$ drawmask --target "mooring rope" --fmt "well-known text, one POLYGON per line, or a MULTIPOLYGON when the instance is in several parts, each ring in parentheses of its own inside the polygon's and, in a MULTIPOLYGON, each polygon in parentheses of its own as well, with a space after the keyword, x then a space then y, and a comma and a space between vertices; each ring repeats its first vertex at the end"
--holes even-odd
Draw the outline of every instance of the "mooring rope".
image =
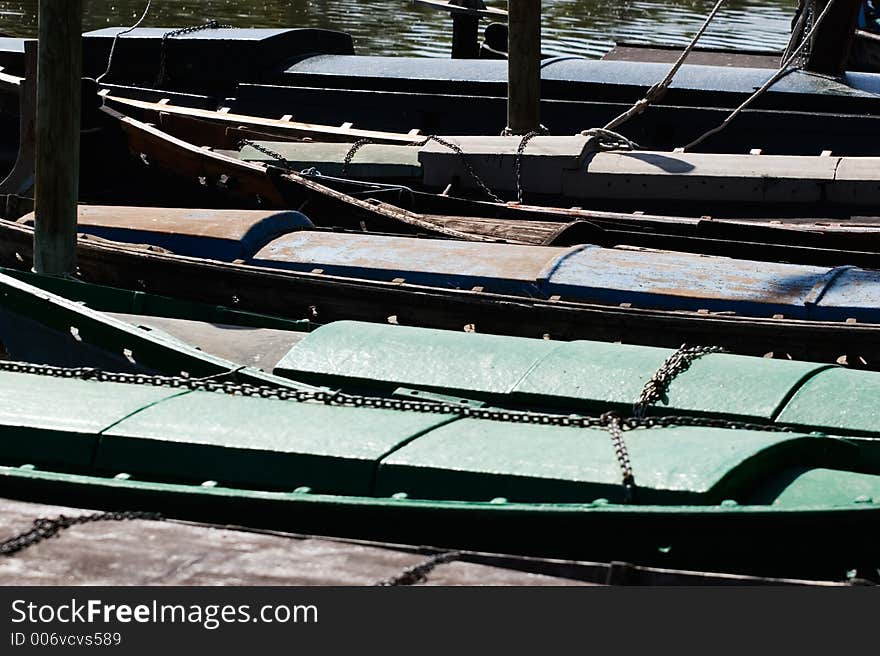
POLYGON ((814 35, 835 3, 835 0, 830 0, 824 8, 809 31, 804 37, 801 42, 782 63, 776 73, 772 76, 757 90, 751 95, 726 118, 722 123, 706 132, 696 139, 685 146, 681 150, 686 151, 697 146, 710 137, 722 131, 744 110, 767 91, 777 82, 796 68, 788 68, 791 64, 811 41, 814 35))
POLYGON ((688 57, 692 53, 700 39, 704 34, 726 0, 717 0, 716 4, 698 31, 676 61, 663 80, 649 89, 644 98, 635 103, 631 108, 621 114, 604 126, 604 130, 612 131, 630 119, 642 113, 654 102, 663 96, 677 73, 688 57))
POLYGON ((130 27, 116 34, 112 43, 108 60, 108 64, 105 72, 96 79, 96 82, 100 83, 102 79, 108 75, 111 70, 117 44, 120 37, 133 31, 139 27, 146 19, 150 11, 152 3, 152 0, 148 0, 147 4, 143 13, 138 21, 130 27))

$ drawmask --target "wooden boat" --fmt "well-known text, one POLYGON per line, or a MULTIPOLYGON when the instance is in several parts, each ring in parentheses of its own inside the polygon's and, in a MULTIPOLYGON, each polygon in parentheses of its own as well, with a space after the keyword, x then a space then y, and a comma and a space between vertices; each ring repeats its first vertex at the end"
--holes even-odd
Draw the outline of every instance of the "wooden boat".
MULTIPOLYGON (((289 586, 321 585, 354 586, 478 585, 483 586, 632 586, 683 585, 844 587, 869 582, 862 577, 849 577, 845 580, 783 578, 728 573, 679 570, 617 562, 605 563, 459 550, 453 555, 439 548, 275 531, 263 531, 241 526, 217 525, 166 518, 159 522, 151 512, 122 520, 98 522, 81 531, 59 530, 51 544, 41 549, 21 549, 0 561, 0 573, 8 585, 24 586, 37 585, 127 586, 158 578, 166 585, 240 585, 258 580, 266 585, 289 586), (113 545, 112 553, 99 554, 113 565, 99 568, 83 566, 95 561, 95 541, 113 545), (279 550, 286 554, 284 566, 279 566, 277 556, 279 550), (218 561, 235 566, 217 568, 218 561)), ((0 498, 0 533, 12 534, 32 526, 35 519, 63 516, 68 520, 94 514, 92 509, 0 498)))
MULTIPOLYGON (((753 265, 747 282, 725 278, 739 264, 745 272, 749 264, 727 259, 668 256, 691 267, 696 278, 685 282, 686 290, 653 283, 653 294, 640 294, 632 286, 667 255, 628 249, 568 249, 492 244, 492 258, 483 253, 450 273, 448 265, 417 261, 422 250, 460 261, 474 244, 415 239, 381 256, 403 258, 394 263, 366 262, 342 256, 339 239, 372 259, 378 239, 384 248, 402 238, 308 231, 291 233, 262 248, 263 253, 225 261, 175 254, 141 243, 145 238, 143 225, 133 245, 83 235, 78 246, 78 277, 89 282, 295 319, 309 318, 320 323, 348 319, 514 335, 563 339, 593 339, 675 347, 686 341, 721 345, 733 352, 848 363, 860 367, 876 367, 880 359, 876 325, 871 322, 871 272, 848 268, 834 269, 788 265, 753 265), (540 266, 567 261, 566 254, 589 259, 588 250, 602 255, 603 266, 613 267, 614 257, 633 265, 590 287, 565 279, 562 271, 539 275, 540 266), (304 237, 315 247, 325 241, 329 250, 302 250, 303 258, 271 253, 289 239, 304 237), (530 270, 508 266, 523 248, 528 252, 530 270), (655 309, 681 307, 689 310, 655 309)), ((22 223, 0 222, 0 265, 27 270, 32 262, 33 230, 22 223)))
POLYGON ((855 39, 853 43, 853 48, 851 61, 852 67, 856 70, 872 72, 880 72, 880 34, 878 34, 864 30, 857 30, 855 39))
POLYGON ((711 213, 725 212, 728 217, 747 215, 759 207, 764 213, 849 214, 870 211, 880 202, 880 158, 858 157, 711 154, 605 149, 600 137, 579 135, 562 137, 534 136, 525 143, 522 137, 443 137, 430 140, 418 147, 359 143, 357 149, 344 144, 289 143, 269 141, 248 141, 233 153, 238 159, 270 163, 302 171, 315 171, 331 177, 347 177, 390 184, 402 184, 415 189, 494 199, 526 197, 536 204, 565 207, 575 203, 620 210, 641 207, 658 214, 676 208, 693 213, 695 204, 711 213))
MULTIPOLYGON (((623 244, 764 259, 823 264, 871 264, 875 247, 878 223, 870 217, 760 220, 747 217, 736 221, 682 217, 488 203, 422 192, 391 182, 361 184, 347 179, 296 173, 296 167, 251 149, 249 155, 222 149, 218 152, 205 140, 223 138, 229 119, 210 120, 204 115, 197 120, 206 127, 199 131, 195 145, 181 138, 192 118, 185 108, 141 104, 139 108, 178 134, 172 134, 105 108, 114 125, 121 126, 139 171, 156 171, 177 181, 190 181, 188 190, 214 191, 228 202, 241 202, 254 206, 302 209, 317 226, 333 226, 389 232, 417 232, 461 239, 554 245, 567 245, 589 241, 606 245, 623 244)), ((815 199, 816 186, 792 179, 790 188, 782 184, 778 192, 788 197, 800 188, 804 200, 815 199)), ((848 188, 852 198, 867 187, 858 182, 848 188)), ((837 166, 838 160, 824 157, 816 166, 837 166)), ((350 147, 340 143, 336 155, 341 161, 350 147)), ((125 175, 143 187, 142 173, 125 175)), ((727 184, 724 177, 715 179, 714 186, 727 184)), ((800 203, 797 209, 810 211, 806 203, 800 203)), ((319 126, 308 126, 308 130, 321 131, 319 126)), ((244 117, 231 119, 240 125, 244 117)), ((841 179, 838 188, 846 193, 841 179)), ((357 166, 357 152, 351 162, 357 166)), ((270 143, 277 149, 285 144, 270 143)), ((307 128, 295 125, 296 132, 307 128)), ((374 174, 381 165, 371 167, 374 174)))
MULTIPOLYGON (((153 102, 164 100, 194 108, 276 119, 289 115, 300 122, 342 124, 351 122, 363 129, 398 132, 417 130, 424 134, 486 135, 500 133, 506 123, 505 89, 500 79, 492 89, 457 90, 460 80, 455 80, 454 88, 431 90, 412 90, 408 79, 400 83, 405 90, 363 89, 357 79, 334 81, 297 79, 285 84, 240 83, 233 93, 220 97, 195 96, 168 89, 155 89, 103 83, 102 87, 115 96, 153 102)), ((696 148, 695 152, 747 153, 756 148, 773 154, 816 155, 824 151, 857 156, 874 156, 880 154, 874 144, 858 137, 876 131, 879 119, 871 104, 874 93, 854 91, 848 86, 804 73, 800 92, 794 99, 784 95, 776 104, 760 103, 746 110, 726 129, 696 148), (821 98, 828 87, 843 95, 830 97, 821 107, 800 107, 801 99, 821 98), (847 109, 845 95, 851 93, 862 96, 867 104, 847 109)), ((554 134, 573 134, 592 127, 603 126, 628 109, 668 72, 669 64, 632 64, 583 60, 583 65, 605 65, 616 70, 603 71, 588 87, 573 92, 567 99, 544 98, 541 106, 542 122, 554 134), (603 99, 615 81, 647 66, 651 74, 640 77, 638 84, 624 86, 617 97, 603 99)), ((626 124, 623 133, 644 148, 669 151, 685 145, 721 123, 746 96, 770 77, 774 70, 753 70, 730 98, 705 98, 696 87, 683 97, 671 96, 626 124)), ((706 69, 692 82, 695 87, 705 86, 716 76, 715 67, 693 67, 706 69)))
MULTIPOLYGON (((494 60, 440 60, 421 58, 356 56, 350 36, 321 30, 255 30, 203 29, 179 38, 162 38, 173 29, 139 28, 120 39, 108 72, 108 57, 113 39, 122 28, 108 28, 84 35, 85 75, 102 78, 102 84, 115 94, 155 101, 167 99, 194 107, 278 119, 286 115, 310 123, 354 122, 361 128, 402 133, 415 128, 425 134, 498 134, 505 125, 506 62, 494 60)), ((826 150, 848 155, 879 155, 876 145, 859 135, 878 133, 877 74, 852 72, 838 79, 798 70, 786 76, 752 108, 747 109, 732 126, 703 145, 707 152, 745 153, 757 148, 769 153, 814 155, 826 150)), ((667 73, 669 62, 623 60, 614 56, 600 62, 565 56, 544 61, 542 119, 554 134, 566 134, 604 125, 644 96, 667 73)), ((672 150, 718 124, 777 68, 765 59, 758 69, 751 63, 721 66, 697 53, 693 64, 685 64, 664 99, 626 125, 627 135, 647 148, 672 150)), ((24 74, 23 40, 0 41, 0 64, 16 75, 24 74)))
MULTIPOLYGON (((623 560, 646 565, 836 579, 849 569, 876 566, 873 544, 880 525, 875 499, 880 493, 872 401, 880 387, 880 374, 719 354, 703 356, 670 385, 665 406, 652 408, 652 429, 625 415, 593 415, 630 406, 646 382, 674 351, 582 342, 564 343, 347 323, 324 326, 299 341, 270 375, 244 368, 227 369, 224 376, 259 376, 256 386, 243 379, 131 375, 131 357, 107 366, 119 346, 128 344, 134 359, 148 348, 116 320, 0 274, 0 306, 5 316, 22 317, 59 343, 47 353, 69 350, 71 320, 81 327, 78 367, 0 360, 0 397, 15 399, 0 414, 0 433, 29 437, 0 442, 0 495, 114 509, 148 509, 174 517, 458 549, 499 550, 560 558, 623 560), (622 421, 626 465, 615 456, 612 425, 622 421), (475 352, 493 365, 475 372, 469 361, 475 352), (280 376, 320 380, 321 391, 280 376), (337 357, 350 351, 364 354, 365 342, 371 346, 369 359, 337 357), (589 541, 571 540, 572 533, 597 536, 589 541), (711 391, 721 384, 731 392, 721 397, 711 391)), ((186 346, 170 343, 162 352, 178 351, 175 362, 192 361, 186 346)), ((17 344, 15 327, 2 322, 3 338, 17 344)), ((161 357, 143 362, 166 370, 161 357)))
MULTIPOLYGON (((279 332, 309 329, 308 321, 297 322, 219 307, 180 302, 168 297, 32 276, 17 271, 13 276, 2 274, 3 302, 0 308, 0 360, 13 359, 57 366, 89 367, 130 373, 197 378, 219 378, 257 385, 289 385, 289 383, 254 366, 242 365, 210 352, 245 353, 248 345, 239 345, 237 350, 224 345, 218 328, 213 333, 200 324, 221 322, 232 330, 241 344, 249 341, 248 333, 260 329, 279 332), (27 280, 38 282, 42 287, 66 293, 63 297, 28 284, 27 280), (85 307, 84 303, 114 312, 110 315, 85 307), (180 337, 207 341, 191 345, 180 337), (214 346, 206 352, 200 346, 214 346), (136 318, 145 313, 149 319, 136 318)), ((277 336, 262 335, 264 348, 268 338, 277 336)), ((296 338, 287 337, 287 349, 296 338)), ((255 339, 250 335, 251 349, 255 339)))
MULTIPOLYGON (((133 220, 136 210, 83 209, 79 229, 84 234, 136 246, 142 244, 166 249, 178 255, 306 273, 318 270, 327 275, 364 280, 409 282, 423 286, 471 289, 476 287, 488 292, 543 299, 562 297, 577 301, 614 305, 629 304, 652 308, 733 312, 746 316, 770 317, 779 314, 795 319, 880 323, 880 271, 849 266, 821 267, 753 261, 628 247, 605 248, 590 243, 569 248, 411 238, 396 236, 315 231, 302 214, 291 213, 200 212, 148 210, 133 220)), ((21 223, 32 224, 35 217, 28 215, 21 223)))

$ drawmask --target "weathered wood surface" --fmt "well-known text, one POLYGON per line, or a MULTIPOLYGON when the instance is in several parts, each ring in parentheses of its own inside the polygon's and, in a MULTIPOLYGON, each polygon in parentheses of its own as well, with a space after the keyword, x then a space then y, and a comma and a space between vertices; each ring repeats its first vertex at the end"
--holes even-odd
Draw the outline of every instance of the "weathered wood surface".
MULTIPOLYGON (((75 526, 50 539, 11 556, 0 556, 0 584, 10 585, 371 585, 395 576, 425 560, 425 555, 392 548, 315 538, 292 537, 168 521, 136 521, 102 522, 75 526)), ((428 577, 427 585, 584 585, 577 581, 479 564, 458 562, 441 565, 428 577)), ((77 517, 93 511, 0 499, 0 541, 28 530, 36 518, 77 517)))
POLYGON ((680 206, 690 202, 698 208, 723 203, 765 203, 783 207, 806 206, 808 212, 822 205, 875 207, 880 199, 877 182, 880 177, 880 157, 804 156, 719 154, 652 151, 598 151, 594 140, 581 136, 538 136, 530 140, 520 154, 522 139, 510 136, 455 137, 456 144, 467 157, 432 141, 419 149, 419 160, 422 165, 424 185, 441 189, 456 177, 463 188, 478 189, 478 183, 465 164, 475 171, 481 182, 497 193, 516 191, 519 182, 525 193, 595 202, 610 201, 633 201, 674 203, 680 206))
POLYGON ((242 365, 254 366, 270 373, 278 363, 307 333, 261 328, 251 328, 204 322, 127 314, 111 313, 111 315, 137 326, 147 327, 152 330, 159 330, 198 348, 205 353, 223 358, 242 365))
POLYGON ((525 134, 538 129, 540 125, 541 74, 541 0, 512 0, 508 3, 509 21, 508 66, 508 114, 507 129, 514 134, 525 134))
MULTIPOLYGON (((107 114, 121 123, 133 154, 167 174, 212 186, 227 176, 219 191, 242 201, 260 199, 262 207, 301 208, 320 225, 325 216, 337 227, 342 219, 349 223, 340 227, 402 233, 417 233, 477 241, 504 239, 512 242, 542 244, 559 226, 537 226, 538 221, 566 223, 597 220, 613 222, 622 229, 657 233, 660 223, 673 227, 676 235, 693 231, 696 238, 709 224, 707 217, 662 216, 563 208, 475 203, 449 197, 424 194, 418 195, 419 212, 405 210, 390 204, 356 198, 295 174, 271 175, 267 163, 247 162, 190 143, 197 138, 214 145, 229 145, 228 134, 237 130, 203 120, 193 136, 189 132, 193 119, 175 117, 173 135, 109 109, 107 114), (496 218, 512 222, 510 226, 500 226, 496 218)), ((714 190, 734 180, 736 189, 747 188, 738 198, 767 195, 780 185, 764 184, 767 174, 784 176, 787 189, 806 194, 820 184, 831 185, 833 200, 866 202, 873 192, 869 175, 847 176, 826 173, 825 179, 812 182, 796 178, 812 170, 833 171, 838 162, 845 164, 840 171, 856 165, 869 172, 876 158, 797 157, 692 155, 700 169, 682 154, 674 154, 683 171, 675 173, 636 160, 627 154, 601 153, 590 159, 590 165, 609 172, 571 175, 571 185, 591 184, 607 195, 607 184, 595 181, 607 178, 627 196, 645 194, 640 182, 663 192, 671 179, 696 187, 694 180, 705 179, 714 190), (787 166, 797 167, 797 175, 788 171, 787 166), (752 177, 743 183, 744 173, 752 177)), ((861 218, 851 221, 823 218, 773 220, 743 217, 734 220, 712 219, 712 226, 729 225, 732 231, 723 235, 726 241, 758 241, 734 230, 737 221, 746 233, 751 225, 788 231, 759 237, 777 245, 792 244, 837 250, 860 250, 868 242, 836 243, 809 241, 807 233, 837 234, 847 240, 846 232, 877 232, 876 220, 861 218)), ((483 176, 502 187, 509 187, 513 179, 513 162, 508 160, 502 172, 492 155, 474 154, 469 159, 481 167, 485 158, 496 163, 484 166, 483 176)), ((436 168, 444 173, 435 183, 445 186, 450 168, 460 168, 460 158, 447 149, 434 145, 423 148, 421 157, 440 157, 445 164, 436 168)), ((528 160, 523 167, 524 180, 542 163, 528 160)), ((691 250, 681 240, 657 246, 677 250, 691 250)), ((541 150, 541 139, 528 144, 531 154, 541 150)), ((463 185, 471 184, 470 177, 459 169, 463 185)), ((472 143, 480 138, 464 138, 462 143, 472 143)), ((696 192, 706 198, 701 184, 696 192)), ((507 160, 515 159, 513 150, 507 160)))
POLYGON ((82 48, 82 0, 41 0, 39 7, 39 32, 36 137, 36 172, 35 201, 38 219, 35 234, 35 269, 42 274, 61 275, 72 273, 76 265, 76 207, 78 198, 80 145, 82 48))
POLYGON ((159 120, 163 114, 184 119, 197 119, 211 122, 224 128, 236 128, 243 127, 277 136, 279 140, 286 138, 294 139, 311 138, 316 140, 352 142, 362 139, 369 139, 378 143, 403 144, 419 143, 425 139, 415 134, 405 134, 356 129, 350 126, 328 126, 297 122, 292 119, 275 119, 179 106, 168 103, 154 103, 111 95, 105 91, 100 92, 109 106, 123 110, 141 110, 149 120, 159 120))

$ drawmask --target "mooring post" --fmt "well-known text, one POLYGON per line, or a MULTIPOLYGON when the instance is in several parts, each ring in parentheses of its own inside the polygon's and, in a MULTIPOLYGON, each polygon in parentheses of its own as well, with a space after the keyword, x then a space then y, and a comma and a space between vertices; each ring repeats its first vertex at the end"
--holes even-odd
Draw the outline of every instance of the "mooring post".
POLYGON ((73 274, 76 266, 76 240, 80 150, 82 45, 82 0, 40 0, 38 12, 38 70, 36 122, 35 207, 34 268, 37 273, 60 276, 73 274))
MULTIPOLYGON (((457 12, 453 10, 452 14, 453 26, 453 37, 451 58, 456 59, 474 59, 479 58, 479 25, 480 17, 478 13, 457 12)), ((477 10, 486 9, 483 0, 453 0, 452 4, 468 9, 477 10)))
POLYGON ((508 7, 509 19, 508 66, 508 114, 507 133, 524 134, 540 129, 541 48, 541 0, 509 0, 508 7))
MULTIPOLYGON (((803 68, 809 71, 835 76, 842 75, 846 68, 856 31, 862 0, 835 0, 835 5, 829 9, 829 13, 809 44, 803 68)), ((811 3, 814 19, 824 10, 830 0, 815 0, 811 3)))

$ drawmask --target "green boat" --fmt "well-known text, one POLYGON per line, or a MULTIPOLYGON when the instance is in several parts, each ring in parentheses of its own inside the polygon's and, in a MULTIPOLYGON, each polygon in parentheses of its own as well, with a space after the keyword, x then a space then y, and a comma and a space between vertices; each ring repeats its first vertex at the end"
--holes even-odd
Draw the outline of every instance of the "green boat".
POLYGON ((736 356, 712 348, 675 350, 584 341, 561 342, 345 321, 320 326, 212 307, 176 303, 170 299, 17 272, 0 276, 0 400, 0 496, 116 510, 146 510, 186 519, 418 545, 608 562, 622 560, 648 566, 828 580, 877 577, 876 540, 880 530, 880 373, 810 363, 736 356), (234 348, 241 357, 236 361, 216 353, 234 348))

